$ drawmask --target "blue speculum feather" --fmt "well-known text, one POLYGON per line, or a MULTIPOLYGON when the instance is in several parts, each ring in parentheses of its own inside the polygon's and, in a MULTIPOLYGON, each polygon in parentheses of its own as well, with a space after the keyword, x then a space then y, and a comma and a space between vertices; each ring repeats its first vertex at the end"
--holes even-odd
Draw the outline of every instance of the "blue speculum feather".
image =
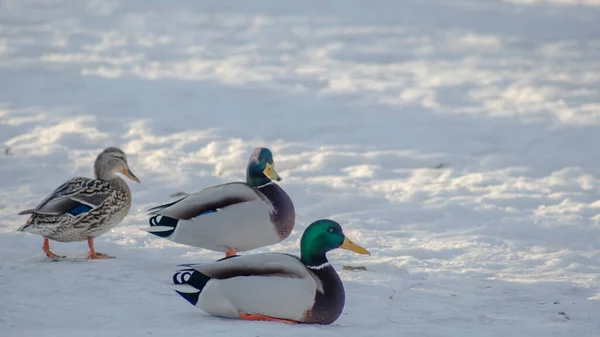
POLYGON ((197 217, 202 215, 212 213, 217 211, 215 210, 207 210, 209 211, 205 211, 201 213, 200 213, 197 215, 195 216, 197 217))
POLYGON ((92 208, 89 206, 81 204, 78 205, 66 213, 76 216, 80 214, 89 212, 92 208))

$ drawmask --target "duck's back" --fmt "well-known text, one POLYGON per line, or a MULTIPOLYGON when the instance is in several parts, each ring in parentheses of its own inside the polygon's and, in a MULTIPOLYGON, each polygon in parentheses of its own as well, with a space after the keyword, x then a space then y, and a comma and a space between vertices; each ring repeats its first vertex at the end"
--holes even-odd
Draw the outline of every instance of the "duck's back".
POLYGON ((125 218, 131 206, 131 193, 126 183, 118 177, 109 181, 95 180, 80 177, 71 179, 58 188, 38 205, 35 209, 22 212, 23 214, 30 213, 31 215, 26 224, 19 229, 20 230, 41 235, 50 239, 61 242, 83 241, 90 237, 96 237, 107 232, 125 218))

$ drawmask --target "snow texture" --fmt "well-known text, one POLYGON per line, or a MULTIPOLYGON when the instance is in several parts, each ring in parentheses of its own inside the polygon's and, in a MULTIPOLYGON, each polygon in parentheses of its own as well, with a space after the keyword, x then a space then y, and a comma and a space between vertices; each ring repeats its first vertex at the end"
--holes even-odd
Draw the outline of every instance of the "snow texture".
POLYGON ((319 0, 293 1, 0 0, 0 138, 5 150, 0 156, 0 336, 446 336, 600 336, 600 87, 600 3, 596 0, 432 0, 384 1, 319 0), (244 178, 248 155, 258 145, 272 149, 282 186, 296 203, 296 230, 284 242, 247 253, 274 251, 298 254, 299 239, 305 227, 316 219, 331 218, 341 223, 350 239, 372 251, 368 257, 337 249, 328 255, 345 284, 347 302, 342 316, 331 326, 302 326, 220 319, 204 314, 176 295, 169 285, 176 264, 210 262, 223 254, 174 244, 139 230, 147 225, 146 208, 174 199, 170 196, 244 178), (142 184, 131 183, 134 203, 126 221, 96 241, 96 250, 118 256, 115 260, 85 261, 87 243, 53 243, 51 248, 70 259, 53 263, 41 252, 42 237, 15 231, 27 218, 15 214, 36 204, 62 182, 76 175, 91 176, 94 157, 106 146, 121 146, 142 184), (344 265, 365 266, 367 271, 342 270, 344 265))

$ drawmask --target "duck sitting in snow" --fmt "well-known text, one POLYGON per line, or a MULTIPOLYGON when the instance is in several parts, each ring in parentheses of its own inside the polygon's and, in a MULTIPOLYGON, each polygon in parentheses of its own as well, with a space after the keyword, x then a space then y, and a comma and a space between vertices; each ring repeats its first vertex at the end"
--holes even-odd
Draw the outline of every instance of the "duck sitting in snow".
POLYGON ((282 181, 275 169, 271 151, 266 148, 257 148, 252 152, 247 167, 246 183, 236 182, 214 186, 170 203, 151 208, 151 214, 157 214, 149 220, 151 226, 145 231, 178 243, 223 252, 228 256, 236 255, 240 251, 245 251, 278 243, 288 237, 294 227, 295 219, 294 205, 285 191, 273 181, 282 181))
POLYGON ((22 211, 18 215, 31 214, 25 225, 17 230, 37 234, 44 237, 43 249, 47 256, 55 260, 62 256, 58 256, 51 251, 49 245, 49 239, 60 242, 88 241, 90 251, 88 259, 101 259, 114 257, 95 251, 93 240, 113 228, 124 219, 130 208, 132 200, 130 190, 126 182, 114 173, 121 173, 130 179, 139 183, 139 179, 132 173, 128 165, 125 153, 116 147, 109 147, 97 156, 94 166, 95 179, 80 177, 69 180, 61 185, 35 208, 22 211))
POLYGON ((345 236, 340 225, 334 221, 325 219, 316 221, 306 229, 301 239, 301 254, 300 258, 288 254, 270 253, 228 257, 212 263, 192 265, 185 265, 189 268, 178 271, 172 278, 178 293, 193 305, 212 315, 229 318, 239 318, 245 320, 260 320, 292 323, 332 324, 340 315, 345 303, 345 291, 341 280, 335 270, 327 260, 326 252, 340 247, 361 254, 370 254, 367 250, 355 244, 345 236))

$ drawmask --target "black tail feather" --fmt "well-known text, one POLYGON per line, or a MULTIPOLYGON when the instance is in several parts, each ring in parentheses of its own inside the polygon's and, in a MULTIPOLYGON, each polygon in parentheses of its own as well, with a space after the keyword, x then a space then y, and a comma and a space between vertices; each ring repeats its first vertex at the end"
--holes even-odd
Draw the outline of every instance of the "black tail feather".
POLYGON ((199 299, 200 294, 208 282, 211 278, 203 274, 196 270, 192 269, 183 269, 177 271, 173 276, 173 283, 177 285, 188 285, 189 291, 182 291, 176 290, 176 292, 190 303, 195 306, 199 299))
POLYGON ((195 306, 199 300, 200 292, 187 293, 178 291, 176 289, 176 293, 178 294, 190 303, 195 306))
POLYGON ((195 270, 193 269, 181 269, 183 270, 179 270, 173 275, 172 279, 174 284, 188 284, 187 280, 188 281, 195 270))
POLYGON ((211 278, 194 269, 183 269, 177 271, 173 276, 173 284, 187 284, 201 291, 205 286, 206 284, 211 278))
POLYGON ((146 230, 150 233, 164 238, 168 237, 173 234, 178 224, 179 220, 174 218, 172 218, 158 214, 150 218, 149 221, 151 228, 146 230), (161 217, 159 221, 158 217, 161 217))

